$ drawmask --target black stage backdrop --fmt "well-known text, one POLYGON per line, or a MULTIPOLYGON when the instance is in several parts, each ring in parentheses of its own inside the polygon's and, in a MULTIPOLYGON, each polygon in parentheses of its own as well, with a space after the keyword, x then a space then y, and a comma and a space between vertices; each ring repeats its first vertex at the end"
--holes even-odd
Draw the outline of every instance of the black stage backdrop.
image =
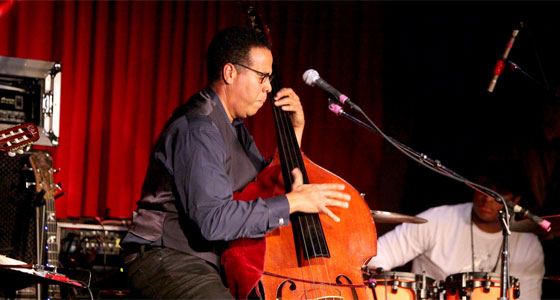
MULTIPOLYGON (((383 127, 388 134, 434 159, 439 159, 445 166, 470 179, 479 174, 487 172, 489 165, 498 165, 520 175, 519 187, 525 194, 520 204, 543 216, 560 214, 558 151, 560 147, 560 102, 558 97, 550 96, 558 92, 560 75, 559 46, 560 21, 556 13, 556 2, 383 2, 383 127), (496 60, 500 58, 514 29, 520 30, 508 58, 531 77, 519 71, 504 70, 493 93, 486 92, 496 60)), ((381 170, 379 209, 410 214, 416 214, 432 206, 470 201, 472 191, 464 185, 430 171, 407 159, 384 141, 381 170)), ((560 249, 557 239, 543 240, 547 276, 559 275, 557 254, 560 249)), ((557 298, 552 289, 553 282, 544 280, 544 298, 557 298)), ((379 234, 389 230, 392 226, 377 224, 379 234)))

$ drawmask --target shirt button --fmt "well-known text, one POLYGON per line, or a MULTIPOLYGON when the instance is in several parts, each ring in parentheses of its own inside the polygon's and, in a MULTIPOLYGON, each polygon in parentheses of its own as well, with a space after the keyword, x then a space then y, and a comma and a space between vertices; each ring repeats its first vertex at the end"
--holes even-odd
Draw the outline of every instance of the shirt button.
POLYGON ((282 218, 280 218, 278 222, 280 224, 278 225, 283 225, 284 223, 284 219, 282 218))

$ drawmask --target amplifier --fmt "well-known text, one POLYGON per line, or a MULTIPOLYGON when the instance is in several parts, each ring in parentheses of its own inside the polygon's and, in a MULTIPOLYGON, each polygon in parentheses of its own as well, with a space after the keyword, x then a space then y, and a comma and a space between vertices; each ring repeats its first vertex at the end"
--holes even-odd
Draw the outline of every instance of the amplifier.
POLYGON ((39 129, 40 139, 34 144, 46 146, 57 146, 59 141, 61 84, 61 63, 55 62, 0 56, 0 129, 6 128, 25 123, 35 123, 39 129))
POLYGON ((26 188, 26 183, 35 181, 32 172, 23 171, 30 166, 29 159, 30 151, 12 158, 6 153, 0 153, 0 253, 9 257, 29 263, 38 264, 37 258, 38 248, 37 244, 38 236, 37 219, 36 215, 37 209, 34 200, 34 192, 35 188, 26 188))
POLYGON ((121 267, 124 257, 123 249, 120 246, 120 242, 126 233, 128 229, 126 221, 120 225, 90 224, 76 223, 66 220, 57 220, 57 241, 59 241, 60 261, 66 268, 73 267, 86 267, 88 268, 97 266, 110 267, 121 267))
MULTIPOLYGON (((121 240, 127 232, 130 221, 126 220, 116 223, 108 223, 91 224, 77 223, 72 220, 57 219, 57 240, 59 244, 59 263, 74 278, 87 282, 90 281, 92 292, 96 299, 118 299, 127 294, 126 276, 124 272, 124 252, 120 245, 121 240), (85 271, 89 272, 91 278, 79 278, 85 271)), ((77 298, 89 298, 89 295, 78 295, 77 298)))

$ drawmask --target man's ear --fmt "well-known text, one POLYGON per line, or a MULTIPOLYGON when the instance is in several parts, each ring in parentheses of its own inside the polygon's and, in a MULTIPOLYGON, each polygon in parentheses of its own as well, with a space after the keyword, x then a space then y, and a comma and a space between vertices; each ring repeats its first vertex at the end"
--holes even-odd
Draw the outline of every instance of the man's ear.
POLYGON ((222 70, 222 76, 224 83, 228 85, 233 84, 234 81, 237 76, 237 70, 233 64, 229 63, 225 64, 222 70))

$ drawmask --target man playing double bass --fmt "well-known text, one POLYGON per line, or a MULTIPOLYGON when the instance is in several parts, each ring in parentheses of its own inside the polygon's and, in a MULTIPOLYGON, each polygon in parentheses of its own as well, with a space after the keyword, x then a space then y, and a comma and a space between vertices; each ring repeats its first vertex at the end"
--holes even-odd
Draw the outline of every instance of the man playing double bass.
MULTIPOLYGON (((234 299, 222 281, 220 270, 220 254, 226 242, 240 238, 259 238, 278 227, 289 223, 289 214, 296 212, 324 213, 337 222, 338 218, 326 206, 347 207, 351 196, 344 192, 344 184, 302 184, 302 174, 297 168, 292 171, 293 179, 292 192, 266 199, 258 198, 251 201, 233 201, 233 195, 254 180, 267 163, 243 123, 243 119, 256 114, 265 102, 271 90, 272 63, 273 59, 269 44, 264 36, 247 27, 232 27, 219 32, 210 43, 206 56, 208 80, 207 87, 176 109, 160 134, 152 151, 137 210, 133 214, 132 226, 122 242, 127 254, 125 263, 133 297, 169 299, 234 299)), ((292 89, 283 88, 274 97, 274 104, 290 114, 297 140, 300 145, 305 121, 300 99, 292 89)))

